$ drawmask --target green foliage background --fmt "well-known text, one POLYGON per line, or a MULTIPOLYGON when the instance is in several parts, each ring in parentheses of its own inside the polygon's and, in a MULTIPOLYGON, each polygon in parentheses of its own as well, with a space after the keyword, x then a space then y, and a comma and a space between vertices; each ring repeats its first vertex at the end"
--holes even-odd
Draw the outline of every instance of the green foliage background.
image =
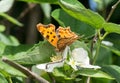
MULTIPOLYGON (((77 71, 74 71, 71 67, 66 64, 61 68, 57 68, 50 74, 56 81, 56 83, 64 83, 68 82, 73 83, 81 82, 83 83, 87 83, 86 81, 88 77, 92 77, 89 83, 119 83, 120 81, 120 27, 119 23, 120 17, 119 13, 120 7, 120 1, 116 8, 108 22, 104 19, 109 15, 109 6, 113 5, 118 1, 116 0, 106 0, 105 4, 103 5, 104 0, 97 0, 98 2, 97 11, 95 12, 90 9, 85 7, 86 3, 82 1, 74 0, 16 0, 18 1, 14 1, 14 3, 9 11, 5 12, 0 12, 0 82, 5 83, 25 83, 25 78, 27 78, 27 76, 22 72, 8 65, 2 61, 2 57, 6 57, 11 60, 31 69, 32 72, 34 72, 40 76, 41 76, 50 82, 52 82, 51 78, 50 78, 48 73, 41 71, 34 66, 37 64, 49 62, 52 55, 56 55, 55 51, 53 46, 52 46, 46 41, 42 41, 43 39, 36 29, 36 24, 39 23, 47 24, 52 23, 58 27, 59 25, 65 27, 70 26, 72 31, 79 35, 80 35, 81 38, 70 46, 71 48, 82 47, 88 50, 90 59, 92 64, 98 65, 101 66, 101 70, 87 69, 81 69, 77 71), (91 43, 93 42, 93 38, 97 33, 97 40, 92 49, 94 51, 91 51, 91 43), (101 41, 108 41, 113 43, 113 46, 109 46, 101 43, 103 42, 101 41), (95 51, 95 56, 94 54, 95 51)), ((28 80, 32 80, 32 83, 37 83, 35 80, 31 79, 28 80)))

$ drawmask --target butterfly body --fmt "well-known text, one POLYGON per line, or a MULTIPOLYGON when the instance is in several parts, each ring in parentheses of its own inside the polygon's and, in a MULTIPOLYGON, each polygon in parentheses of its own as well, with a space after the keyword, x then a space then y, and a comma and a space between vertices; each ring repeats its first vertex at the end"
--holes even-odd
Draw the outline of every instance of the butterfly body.
POLYGON ((57 50, 61 51, 65 49, 64 48, 68 45, 72 44, 74 41, 78 39, 78 35, 77 35, 73 32, 71 31, 69 27, 66 28, 60 27, 56 30, 55 31, 55 27, 53 24, 45 25, 44 25, 40 23, 38 25, 37 23, 37 28, 39 32, 43 35, 43 37, 49 41, 51 45, 52 45, 57 48, 57 50))

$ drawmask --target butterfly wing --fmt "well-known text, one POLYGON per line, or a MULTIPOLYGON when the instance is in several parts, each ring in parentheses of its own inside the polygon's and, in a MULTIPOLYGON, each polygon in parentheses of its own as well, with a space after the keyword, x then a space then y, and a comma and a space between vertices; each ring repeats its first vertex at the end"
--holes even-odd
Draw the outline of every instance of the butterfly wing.
POLYGON ((42 34, 42 36, 46 39, 55 47, 60 51, 65 49, 66 46, 71 44, 76 40, 78 39, 78 35, 77 35, 73 32, 72 32, 68 26, 67 28, 59 27, 55 32, 55 27, 53 24, 45 25, 44 25, 40 23, 36 25, 38 26, 37 27, 38 31, 42 34))
POLYGON ((57 47, 59 51, 61 51, 65 49, 65 47, 71 45, 74 41, 78 39, 77 37, 72 37, 74 38, 63 38, 59 39, 58 44, 57 42, 57 47))
POLYGON ((55 27, 53 24, 45 25, 44 25, 40 23, 38 25, 37 23, 37 28, 40 33, 41 33, 43 37, 49 41, 50 43, 51 44, 56 47, 57 47, 58 37, 56 36, 55 27))
POLYGON ((64 50, 66 46, 71 44, 76 40, 78 39, 78 35, 77 35, 73 32, 71 31, 69 27, 65 28, 59 27, 56 31, 57 35, 59 39, 57 45, 57 47, 59 51, 64 50))

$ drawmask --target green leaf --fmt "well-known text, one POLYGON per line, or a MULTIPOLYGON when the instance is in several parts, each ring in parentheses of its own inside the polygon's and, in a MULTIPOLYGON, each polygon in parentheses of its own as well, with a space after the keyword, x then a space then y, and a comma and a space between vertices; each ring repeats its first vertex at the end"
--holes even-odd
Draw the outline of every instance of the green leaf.
POLYGON ((75 0, 59 0, 60 5, 63 9, 64 10, 70 15, 77 19, 90 25, 93 26, 93 27, 99 29, 97 28, 102 28, 103 23, 105 23, 105 20, 102 18, 104 17, 102 17, 97 13, 85 8, 79 1, 75 0))
POLYGON ((69 0, 59 0, 60 4, 61 5, 62 5, 69 8, 70 7, 73 9, 77 9, 82 10, 80 9, 85 9, 84 5, 83 5, 77 0, 73 0, 75 1, 71 0, 67 1, 69 0))
POLYGON ((51 5, 47 3, 43 3, 40 5, 44 13, 45 18, 44 19, 44 23, 46 24, 52 22, 50 21, 51 19, 51 15, 50 17, 51 9, 51 5))
POLYGON ((52 12, 52 16, 58 23, 64 27, 69 26, 70 26, 71 30, 75 32, 81 34, 79 35, 84 35, 86 38, 86 36, 90 36, 94 34, 95 32, 94 28, 93 28, 90 26, 74 18, 61 9, 57 9, 52 12))
POLYGON ((0 82, 3 83, 8 83, 4 76, 0 73, 0 82))
POLYGON ((25 53, 27 53, 25 52, 33 46, 34 45, 21 45, 23 44, 16 46, 12 46, 6 45, 0 42, 0 46, 3 47, 0 49, 4 50, 2 52, 3 57, 4 56, 8 55, 6 56, 11 55, 12 55, 11 59, 12 59, 12 56, 14 58, 13 54, 14 55, 21 55, 25 53), (3 45, 2 46, 2 44, 3 44, 3 45))
POLYGON ((120 83, 120 67, 115 65, 106 65, 108 66, 103 66, 102 68, 105 72, 109 74, 116 79, 117 82, 120 83))
POLYGON ((48 3, 55 4, 59 1, 57 0, 18 0, 21 1, 29 2, 38 3, 48 3))
POLYGON ((14 18, 4 13, 0 13, 0 17, 1 16, 5 18, 14 24, 18 25, 19 26, 23 26, 23 24, 18 21, 14 18))
POLYGON ((19 41, 13 36, 9 36, 9 39, 11 43, 15 46, 19 45, 19 41))
POLYGON ((96 78, 98 79, 94 78, 91 78, 91 83, 111 83, 111 80, 102 78, 96 78))
POLYGON ((110 79, 112 79, 110 80, 115 79, 109 75, 108 74, 104 72, 99 70, 89 69, 81 69, 75 72, 74 73, 75 76, 79 75, 91 77, 98 78, 103 78, 110 79))
POLYGON ((89 49, 85 43, 80 41, 77 41, 77 40, 72 44, 70 46, 71 51, 72 50, 76 48, 83 48, 88 51, 89 51, 89 49))
POLYGON ((8 77, 10 75, 15 76, 26 77, 24 74, 12 67, 6 64, 0 60, 0 72, 7 75, 8 77))
POLYGON ((0 32, 6 31, 5 30, 5 26, 4 25, 0 25, 0 32))
POLYGON ((53 55, 56 55, 54 49, 53 45, 52 47, 48 42, 41 42, 37 44, 32 47, 32 48, 25 52, 21 54, 20 53, 14 56, 14 61, 19 62, 17 63, 28 65, 37 64, 41 63, 48 62, 50 61, 50 57, 53 55))
POLYGON ((0 38, 1 42, 2 42, 7 45, 11 45, 15 46, 19 45, 19 41, 13 36, 10 35, 8 36, 1 33, 0 34, 0 38))
POLYGON ((0 41, 0 57, 1 55, 4 51, 6 46, 3 42, 0 41))
MULTIPOLYGON (((67 16, 63 13, 65 12, 59 9, 57 9, 53 11, 51 15, 60 25, 65 27, 65 23, 63 22, 63 18, 66 19, 63 17, 67 16)), ((65 22, 66 22, 66 21, 65 20, 65 22)))
POLYGON ((111 51, 117 55, 120 56, 120 51, 117 49, 113 47, 109 46, 102 45, 102 47, 103 47, 110 50, 111 51))
POLYGON ((72 79, 70 78, 66 75, 64 73, 59 67, 58 69, 54 69, 53 75, 57 77, 63 77, 67 79, 72 79))
POLYGON ((108 65, 112 64, 112 59, 113 61, 112 57, 113 59, 112 54, 113 53, 109 50, 102 47, 100 47, 98 56, 96 62, 97 65, 108 65), (106 59, 107 57, 107 61, 106 59))
POLYGON ((107 31, 109 33, 116 33, 120 34, 120 25, 112 23, 105 23, 103 26, 106 32, 107 31))
POLYGON ((62 69, 64 68, 57 68, 55 69, 54 70, 53 75, 54 75, 56 80, 59 81, 63 80, 64 82, 64 80, 67 81, 72 81, 73 79, 73 78, 69 76, 72 74, 67 74, 69 73, 64 70, 62 69))

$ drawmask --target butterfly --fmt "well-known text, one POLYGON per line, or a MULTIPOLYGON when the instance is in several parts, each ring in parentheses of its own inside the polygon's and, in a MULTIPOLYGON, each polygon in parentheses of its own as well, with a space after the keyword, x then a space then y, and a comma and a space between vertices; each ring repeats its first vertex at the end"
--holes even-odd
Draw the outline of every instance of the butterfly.
POLYGON ((58 26, 60 27, 55 30, 55 25, 51 24, 46 25, 39 23, 38 25, 37 23, 37 28, 38 30, 47 41, 48 39, 48 42, 52 45, 57 48, 58 51, 61 51, 65 49, 65 47, 71 44, 76 40, 78 39, 78 35, 77 35, 73 32, 70 30, 70 27, 64 28, 60 26, 58 26))

